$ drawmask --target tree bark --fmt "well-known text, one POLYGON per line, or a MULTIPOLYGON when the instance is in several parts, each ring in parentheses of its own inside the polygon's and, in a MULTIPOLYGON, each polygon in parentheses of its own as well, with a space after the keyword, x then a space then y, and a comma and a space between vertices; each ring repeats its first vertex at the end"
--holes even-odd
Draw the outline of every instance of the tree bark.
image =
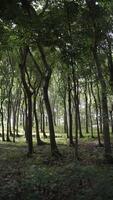
POLYGON ((108 113, 107 98, 107 90, 106 83, 103 76, 102 71, 101 65, 99 61, 99 59, 97 53, 97 49, 94 48, 93 50, 93 54, 94 58, 97 68, 98 75, 101 87, 102 103, 102 110, 103 114, 102 112, 103 122, 103 135, 104 139, 105 153, 105 157, 108 161, 112 158, 111 153, 110 135, 109 130, 109 120, 108 113))
POLYGON ((67 112, 66 99, 66 95, 65 93, 64 100, 64 132, 67 134, 67 138, 69 138, 68 131, 68 123, 67 116, 67 112))
POLYGON ((37 145, 42 145, 43 143, 41 140, 39 130, 39 123, 37 114, 36 105, 36 100, 37 94, 34 94, 34 102, 33 107, 35 120, 36 128, 36 135, 37 145))
POLYGON ((32 155, 33 151, 33 147, 32 132, 32 97, 33 93, 30 88, 30 87, 26 81, 25 73, 26 71, 26 63, 28 52, 29 51, 28 47, 24 47, 26 48, 20 49, 21 61, 21 63, 19 65, 20 73, 22 82, 25 92, 27 103, 27 109, 28 107, 27 112, 28 112, 27 115, 27 128, 28 144, 28 155, 32 155))
POLYGON ((5 137, 4 128, 4 118, 3 105, 3 101, 1 101, 1 106, 0 110, 1 118, 2 132, 2 141, 5 141, 5 137))
POLYGON ((84 92, 85 96, 85 123, 86 133, 89 133, 89 121, 88 108, 88 103, 87 90, 87 82, 85 79, 85 88, 84 92))
POLYGON ((69 142, 70 146, 74 144, 73 140, 72 127, 72 114, 71 101, 71 88, 70 81, 70 77, 68 77, 68 118, 69 122, 68 125, 69 131, 68 129, 69 137, 69 142))
POLYGON ((93 126, 92 113, 92 98, 90 89, 89 84, 88 82, 88 86, 89 98, 89 108, 90 122, 91 134, 91 138, 94 138, 93 131, 93 126))
POLYGON ((100 136, 99 122, 98 120, 99 114, 98 109, 98 105, 96 97, 94 93, 92 79, 91 81, 91 89, 92 95, 94 99, 95 104, 96 116, 97 132, 98 140, 99 147, 100 146, 102 146, 100 136))
POLYGON ((48 116, 49 127, 50 135, 50 139, 51 151, 52 155, 57 157, 60 156, 61 156, 61 155, 58 150, 55 138, 55 135, 54 126, 52 112, 49 99, 48 92, 49 83, 51 76, 51 72, 52 74, 51 68, 48 64, 46 58, 45 53, 42 47, 42 45, 41 47, 39 43, 38 46, 41 56, 42 60, 42 61, 44 65, 45 69, 45 72, 43 84, 43 91, 45 104, 48 116))

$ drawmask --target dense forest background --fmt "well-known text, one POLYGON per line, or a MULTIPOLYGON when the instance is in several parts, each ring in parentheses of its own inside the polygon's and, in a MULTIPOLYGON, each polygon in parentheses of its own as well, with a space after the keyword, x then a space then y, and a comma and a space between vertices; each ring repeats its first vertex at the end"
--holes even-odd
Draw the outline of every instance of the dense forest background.
POLYGON ((113 162, 113 70, 113 2, 109 0, 41 0, 0 0, 0 162, 1 178, 0 189, 0 199, 11 199, 28 200, 45 199, 55 200, 75 199, 104 200, 113 199, 113 191, 112 187, 113 181, 112 168, 113 162))

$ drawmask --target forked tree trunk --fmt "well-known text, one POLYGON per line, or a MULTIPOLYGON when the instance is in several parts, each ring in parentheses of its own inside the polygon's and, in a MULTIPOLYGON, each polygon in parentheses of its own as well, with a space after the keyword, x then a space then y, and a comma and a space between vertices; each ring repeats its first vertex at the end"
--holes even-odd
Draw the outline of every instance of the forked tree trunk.
POLYGON ((38 44, 38 47, 41 55, 42 61, 44 65, 45 69, 45 72, 43 84, 43 92, 45 104, 47 112, 49 125, 50 137, 51 152, 53 156, 61 156, 61 155, 58 150, 55 138, 55 135, 54 126, 52 112, 49 99, 48 92, 49 83, 51 76, 51 68, 48 64, 46 58, 45 53, 42 47, 38 44))

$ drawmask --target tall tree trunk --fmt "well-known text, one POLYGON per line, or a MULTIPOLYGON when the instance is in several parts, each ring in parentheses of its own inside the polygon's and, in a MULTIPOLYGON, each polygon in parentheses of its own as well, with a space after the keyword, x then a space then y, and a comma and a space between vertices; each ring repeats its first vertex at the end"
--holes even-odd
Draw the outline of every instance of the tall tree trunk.
POLYGON ((48 116, 49 127, 50 135, 50 139, 51 151, 52 155, 54 155, 55 155, 55 157, 58 152, 57 146, 56 144, 55 135, 53 121, 52 112, 49 99, 48 94, 48 86, 50 78, 50 74, 49 73, 47 77, 46 75, 46 80, 45 80, 43 88, 44 98, 46 108, 48 116))
POLYGON ((33 107, 35 120, 36 128, 36 135, 37 145, 42 145, 43 142, 41 140, 39 130, 39 125, 37 113, 36 106, 36 100, 37 94, 34 94, 34 102, 33 107))
POLYGON ((77 100, 77 108, 78 106, 77 110, 78 120, 78 125, 80 138, 83 138, 83 136, 81 124, 80 112, 80 108, 79 107, 80 101, 79 88, 79 82, 77 78, 76 83, 76 89, 77 87, 76 91, 77 89, 76 93, 77 92, 76 96, 77 100))
POLYGON ((111 128, 111 132, 113 136, 113 111, 111 109, 110 111, 110 116, 111 128))
POLYGON ((100 134, 104 133, 103 132, 103 128, 102 115, 102 107, 101 103, 102 105, 100 97, 100 91, 98 83, 96 84, 97 88, 97 92, 98 104, 99 110, 99 114, 100 118, 99 116, 100 120, 99 119, 100 123, 100 134))
POLYGON ((9 95, 8 99, 7 112, 7 130, 6 139, 8 143, 10 140, 10 131, 11 121, 10 117, 11 119, 11 112, 10 99, 10 92, 9 95))
POLYGON ((4 118, 3 105, 3 101, 1 99, 1 106, 0 110, 1 118, 2 132, 2 141, 5 141, 5 137, 4 128, 4 118))
POLYGON ((50 136, 50 140, 51 150, 52 155, 56 156, 60 156, 61 155, 58 150, 55 138, 55 135, 54 126, 52 112, 49 99, 48 92, 49 83, 51 76, 51 72, 52 74, 51 68, 48 64, 46 58, 45 53, 42 47, 42 45, 41 47, 39 43, 38 46, 42 60, 43 64, 44 64, 45 70, 43 85, 43 91, 45 104, 47 112, 49 125, 50 136))
MULTIPOLYGON (((45 112, 44 112, 44 105, 42 104, 42 132, 43 132, 43 136, 44 138, 47 138, 47 136, 45 131, 45 112)), ((43 102, 42 102, 43 103, 43 102)))
POLYGON ((24 47, 26 48, 20 49, 20 51, 21 61, 19 65, 20 72, 21 78, 25 93, 27 102, 28 109, 27 112, 28 112, 27 115, 27 128, 28 144, 28 155, 32 155, 33 151, 33 147, 32 132, 32 98, 33 92, 31 90, 30 86, 26 80, 26 76, 25 75, 27 70, 26 68, 26 64, 27 56, 29 51, 28 47, 24 47))
POLYGON ((78 82, 77 81, 79 80, 76 79, 74 66, 72 64, 72 73, 73 77, 74 91, 74 99, 75 113, 75 127, 76 125, 75 132, 75 159, 78 160, 79 160, 78 149, 78 135, 79 127, 80 123, 79 125, 80 121, 79 123, 79 104, 78 89, 78 82))
POLYGON ((25 107, 24 111, 23 120, 23 125, 25 133, 26 142, 28 142, 28 108, 27 97, 25 93, 24 91, 24 93, 25 107))
POLYGON ((93 89, 93 84, 91 79, 91 89, 92 95, 94 99, 95 104, 96 116, 97 132, 98 140, 99 147, 100 146, 102 146, 101 142, 100 135, 99 123, 98 118, 99 114, 98 109, 98 105, 96 97, 93 89))
POLYGON ((43 132, 43 137, 46 138, 47 138, 47 136, 45 132, 45 118, 44 107, 44 103, 42 97, 40 97, 40 127, 42 134, 43 132))
POLYGON ((89 97, 89 109, 90 121, 91 135, 92 138, 94 138, 93 131, 93 126, 92 113, 92 98, 90 88, 88 83, 88 87, 89 97))
POLYGON ((14 106, 13 109, 13 142, 15 142, 15 132, 16 120, 16 110, 15 106, 17 105, 12 105, 14 106))
POLYGON ((19 121, 20 111, 21 97, 21 91, 20 93, 18 101, 17 108, 16 122, 16 137, 19 137, 19 121))
POLYGON ((74 144, 73 140, 72 127, 72 114, 71 101, 71 88, 70 81, 70 77, 68 77, 68 118, 69 122, 68 125, 69 131, 68 129, 69 137, 69 142, 70 146, 74 144))
POLYGON ((28 152, 30 156, 33 152, 33 148, 32 133, 32 95, 30 94, 26 97, 28 97, 28 152))
POLYGON ((103 133, 104 139, 105 153, 105 157, 109 162, 111 158, 112 160, 111 151, 110 137, 109 128, 109 120, 108 113, 107 98, 107 92, 106 83, 103 76, 102 71, 101 65, 99 61, 98 54, 97 56, 97 51, 96 47, 94 47, 93 52, 94 59, 97 67, 98 76, 100 81, 101 88, 102 102, 102 110, 103 114, 102 112, 103 116, 102 114, 103 120, 103 133))
POLYGON ((110 38, 107 38, 108 44, 108 56, 107 54, 108 58, 108 65, 110 77, 110 85, 113 92, 113 64, 112 51, 112 43, 110 38))
POLYGON ((89 133, 89 121, 88 108, 88 102, 87 89, 87 82, 85 79, 85 88, 84 92, 85 96, 85 123, 86 133, 89 133))
POLYGON ((68 125, 67 116, 67 112, 66 99, 66 95, 65 93, 64 102, 64 131, 67 135, 67 138, 69 138, 68 131, 68 125))

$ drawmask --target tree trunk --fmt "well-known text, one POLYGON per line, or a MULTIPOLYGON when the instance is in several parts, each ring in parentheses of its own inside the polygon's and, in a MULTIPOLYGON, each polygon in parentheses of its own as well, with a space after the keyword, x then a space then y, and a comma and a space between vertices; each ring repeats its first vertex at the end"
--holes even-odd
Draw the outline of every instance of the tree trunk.
POLYGON ((110 135, 109 130, 109 120, 108 113, 107 98, 107 92, 106 83, 103 76, 102 71, 102 69, 98 58, 97 51, 96 49, 93 49, 93 54, 94 58, 97 68, 98 75, 100 82, 101 87, 102 103, 102 110, 103 114, 102 112, 103 122, 103 133, 104 139, 105 153, 105 157, 109 162, 112 159, 111 152, 110 135))
POLYGON ((76 125, 75 132, 75 159, 78 160, 79 160, 78 149, 78 138, 79 124, 80 126, 79 122, 80 124, 79 119, 79 105, 78 90, 78 80, 76 79, 74 66, 72 64, 72 73, 73 77, 74 91, 74 99, 75 113, 75 127, 76 125))
POLYGON ((33 151, 33 147, 32 132, 32 98, 33 92, 31 90, 30 84, 26 81, 26 77, 25 75, 27 70, 26 65, 27 56, 29 51, 28 47, 24 47, 26 48, 20 49, 21 63, 19 65, 20 72, 21 78, 25 93, 27 109, 26 111, 28 112, 26 113, 27 119, 27 128, 28 144, 28 155, 32 155, 33 151))
POLYGON ((80 81, 76 80, 76 89, 77 87, 76 91, 77 89, 76 93, 77 92, 76 96, 77 100, 77 107, 79 108, 77 108, 78 122, 79 134, 80 138, 83 138, 82 130, 81 123, 80 112, 80 108, 79 107, 80 101, 79 88, 79 82, 80 81))
MULTIPOLYGON (((13 142, 15 142, 15 132, 16 120, 16 111, 14 107, 13 110, 13 142)), ((14 106, 15 108, 15 105, 14 106)))
POLYGON ((21 97, 21 93, 20 93, 18 102, 17 106, 17 110, 16 121, 16 137, 19 137, 19 119, 20 111, 21 97))
POLYGON ((37 95, 35 93, 34 98, 34 104, 32 105, 34 105, 33 109, 34 107, 33 111, 34 109, 34 114, 36 127, 36 135, 37 145, 41 145, 43 142, 41 140, 39 130, 39 125, 37 113, 36 108, 36 99, 37 95))
POLYGON ((89 133, 89 122, 88 109, 88 103, 87 90, 87 82, 85 79, 85 88, 84 92, 85 96, 85 123, 86 133, 89 133))
POLYGON ((10 129, 11 123, 10 122, 11 112, 10 107, 11 109, 10 104, 10 92, 9 95, 8 99, 7 112, 7 131, 6 138, 7 142, 10 142, 10 129))
MULTIPOLYGON (((45 112, 44 112, 44 105, 42 104, 42 132, 43 132, 43 136, 44 138, 47 138, 47 136, 45 131, 45 112)), ((43 103, 43 102, 42 102, 43 103)))
POLYGON ((69 138, 68 131, 68 124, 67 117, 67 113, 66 100, 66 95, 65 93, 64 102, 64 131, 67 135, 67 138, 69 138))
POLYGON ((5 141, 5 137, 4 128, 4 119, 3 106, 3 101, 1 101, 1 106, 0 110, 1 118, 2 132, 2 141, 5 141))
POLYGON ((94 99, 95 104, 96 116, 97 132, 98 140, 98 141, 99 146, 102 146, 101 142, 100 135, 99 123, 98 118, 99 114, 98 109, 98 105, 96 97, 94 93, 92 81, 91 79, 91 89, 92 95, 94 99))
POLYGON ((45 70, 43 85, 43 91, 45 104, 47 112, 49 125, 50 136, 50 140, 51 150, 52 155, 57 156, 61 156, 61 155, 58 150, 56 143, 55 137, 54 126, 52 112, 49 99, 48 92, 49 83, 51 76, 51 68, 48 64, 46 58, 45 53, 42 47, 42 45, 41 47, 39 43, 38 46, 41 56, 43 64, 44 64, 45 70))
POLYGON ((28 97, 28 153, 30 156, 33 152, 33 148, 32 133, 32 95, 29 94, 28 97))
POLYGON ((24 95, 25 105, 24 115, 23 118, 24 116, 23 121, 24 125, 23 123, 24 126, 24 128, 25 134, 26 142, 28 142, 28 108, 27 97, 25 93, 24 91, 24 95))
POLYGON ((92 138, 94 138, 93 131, 93 126, 92 113, 92 100, 90 88, 88 83, 88 87, 89 97, 89 109, 90 121, 91 135, 92 138))
POLYGON ((55 157, 58 152, 58 149, 56 144, 55 135, 53 121, 52 112, 49 99, 48 94, 48 88, 49 82, 51 75, 52 74, 46 74, 46 78, 45 79, 43 88, 44 98, 46 108, 48 116, 49 127, 50 135, 50 139, 51 151, 52 155, 55 155, 55 157))
POLYGON ((69 131, 68 129, 69 137, 69 142, 70 146, 74 144, 73 140, 72 127, 72 114, 71 101, 71 88, 70 81, 70 77, 68 77, 68 118, 69 122, 68 125, 69 131))
POLYGON ((99 110, 99 114, 100 118, 99 116, 100 120, 99 119, 100 122, 100 134, 104 133, 103 132, 103 128, 102 115, 102 108, 100 96, 100 91, 98 83, 97 84, 97 90, 98 104, 99 110))

